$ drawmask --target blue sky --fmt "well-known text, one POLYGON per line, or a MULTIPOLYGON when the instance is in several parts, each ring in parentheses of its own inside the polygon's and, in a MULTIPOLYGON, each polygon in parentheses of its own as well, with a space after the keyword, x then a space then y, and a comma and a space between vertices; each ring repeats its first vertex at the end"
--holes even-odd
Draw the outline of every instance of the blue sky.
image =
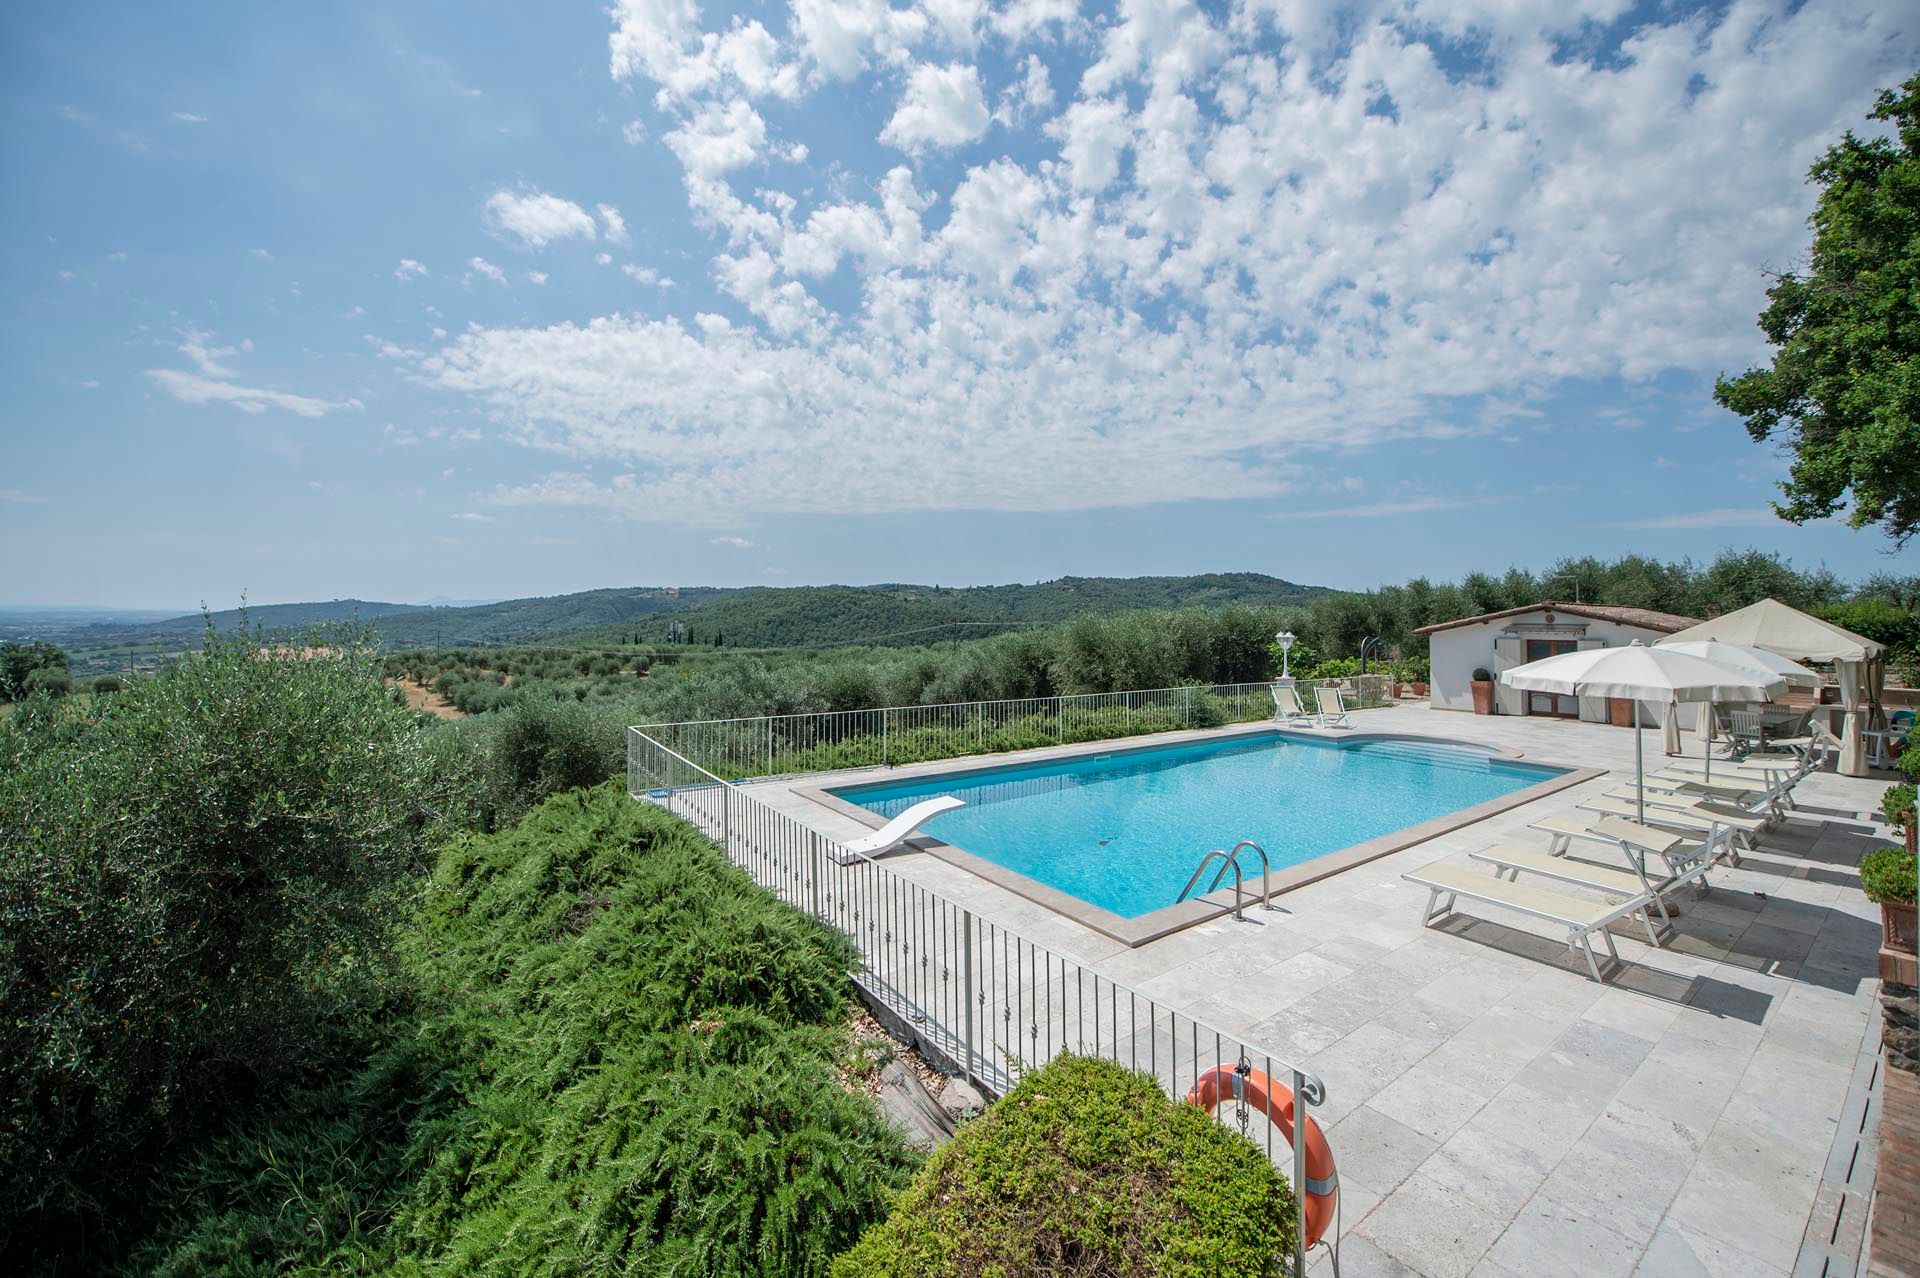
POLYGON ((1757 361, 1765 275, 1805 251, 1808 163, 1920 57, 1914 25, 1895 4, 1630 6, 1608 1, 1076 5, 1073 0, 803 0, 731 10, 679 0, 624 0, 616 5, 14 6, 0 20, 0 289, 6 473, 0 476, 0 601, 166 607, 322 598, 503 597, 637 583, 977 582, 1242 569, 1349 587, 1629 550, 1675 558, 1753 544, 1854 577, 1901 567, 1878 534, 1780 524, 1766 509, 1781 462, 1710 403, 1713 374, 1757 361))

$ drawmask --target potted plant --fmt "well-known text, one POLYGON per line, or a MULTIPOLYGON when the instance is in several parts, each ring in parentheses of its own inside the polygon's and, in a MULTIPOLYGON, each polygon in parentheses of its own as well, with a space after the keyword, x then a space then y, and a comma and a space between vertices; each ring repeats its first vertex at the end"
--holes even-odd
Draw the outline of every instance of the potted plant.
POLYGON ((1860 863, 1861 886, 1868 899, 1880 905, 1882 918, 1885 948, 1908 954, 1916 954, 1916 858, 1914 853, 1901 848, 1885 847, 1869 853, 1860 863))
POLYGON ((1474 713, 1480 715, 1489 715, 1493 713, 1493 683, 1491 673, 1486 668, 1476 668, 1472 675, 1472 693, 1474 713))
POLYGON ((1910 782, 1889 787, 1884 795, 1881 807, 1883 813, 1894 827, 1904 829, 1906 851, 1911 854, 1916 851, 1916 834, 1920 834, 1920 820, 1916 820, 1916 786, 1910 782))

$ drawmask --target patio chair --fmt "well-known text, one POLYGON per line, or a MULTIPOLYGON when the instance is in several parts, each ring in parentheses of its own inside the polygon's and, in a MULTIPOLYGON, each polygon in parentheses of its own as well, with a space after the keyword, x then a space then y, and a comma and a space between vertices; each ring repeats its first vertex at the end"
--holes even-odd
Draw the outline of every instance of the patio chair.
POLYGON ((1350 726, 1341 690, 1338 686, 1321 685, 1314 689, 1318 714, 1319 726, 1326 728, 1338 726, 1350 726))
POLYGON ((1437 864, 1402 875, 1403 880, 1430 889, 1423 915, 1423 925, 1428 926, 1454 913, 1459 897, 1494 905, 1567 929, 1565 939, 1570 954, 1583 951, 1591 978, 1599 983, 1602 979, 1590 939, 1597 931, 1616 966, 1621 962, 1607 925, 1644 909, 1648 902, 1643 894, 1624 901, 1593 901, 1553 890, 1480 875, 1462 867, 1437 864))
POLYGON ((1304 724, 1312 727, 1316 719, 1301 703, 1297 690, 1292 686, 1273 685, 1271 690, 1275 706, 1275 718, 1285 720, 1289 726, 1304 724))
POLYGON ((943 812, 965 806, 964 801, 950 796, 938 796, 913 804, 873 833, 839 844, 835 851, 839 864, 847 865, 879 856, 900 846, 913 836, 922 823, 943 812))
POLYGON ((1731 709, 1728 714, 1730 739, 1737 753, 1742 754, 1761 748, 1764 742, 1764 720, 1761 712, 1753 709, 1731 709))

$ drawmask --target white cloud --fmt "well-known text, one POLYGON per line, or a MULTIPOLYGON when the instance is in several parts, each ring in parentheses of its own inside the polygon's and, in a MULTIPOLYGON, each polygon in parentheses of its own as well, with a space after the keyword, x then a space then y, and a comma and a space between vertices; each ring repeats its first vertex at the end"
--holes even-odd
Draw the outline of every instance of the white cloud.
POLYGON ((1649 517, 1624 523, 1623 528, 1670 530, 1777 526, 1781 521, 1771 509, 1756 507, 1734 507, 1682 512, 1649 517))
POLYGON ((367 312, 363 306, 355 305, 342 314, 342 319, 351 320, 365 316, 367 312))
POLYGON ((622 138, 628 145, 637 146, 646 141, 648 136, 648 131, 643 121, 635 119, 622 126, 622 138))
POLYGON ((517 237, 526 247, 541 248, 556 240, 575 237, 591 240, 596 237, 595 221, 580 205, 556 195, 536 190, 501 190, 494 191, 486 203, 486 211, 491 222, 496 228, 517 237))
POLYGON ((1037 54, 1029 53, 1023 66, 1021 78, 1004 89, 993 117, 996 122, 1008 127, 1016 126, 1050 108, 1055 100, 1048 66, 1037 54))
POLYGON ((469 259, 468 266, 471 272, 503 285, 508 282, 502 269, 483 258, 476 256, 469 259))
POLYGON ((630 263, 621 264, 621 271, 636 282, 644 284, 656 284, 659 279, 657 272, 649 268, 630 263))
POLYGON ((11 504, 21 504, 40 505, 49 504, 49 498, 29 493, 17 488, 9 487, 0 488, 0 502, 11 504))
POLYGON ((609 253, 602 252, 595 255, 594 261, 598 265, 604 267, 613 264, 613 256, 609 253))
POLYGON ((177 122, 194 125, 209 123, 209 118, 205 115, 182 111, 174 111, 171 118, 177 122))
POLYGON ((168 369, 149 369, 146 373, 159 387, 177 399, 190 404, 227 403, 252 415, 276 408, 303 417, 313 418, 344 409, 361 410, 364 406, 357 398, 335 401, 236 384, 237 372, 220 361, 237 354, 250 353, 254 348, 250 338, 234 346, 213 346, 211 333, 191 329, 183 334, 179 349, 199 371, 195 373, 168 369))
POLYGON ((175 398, 190 404, 229 403, 244 412, 255 414, 278 408, 301 417, 316 418, 331 412, 346 409, 359 409, 364 406, 356 399, 335 402, 290 393, 250 387, 174 370, 148 370, 148 376, 175 398))
POLYGON ((491 523, 496 522, 496 517, 476 512, 461 512, 451 515, 451 520, 476 523, 491 523))
POLYGON ((977 70, 971 65, 955 63, 942 66, 926 64, 915 67, 908 79, 906 89, 898 107, 878 137, 880 141, 913 153, 929 147, 947 148, 973 141, 985 134, 990 120, 977 70))
POLYGON ((617 208, 608 204, 600 203, 596 207, 604 228, 604 237, 611 243, 622 245, 628 243, 628 233, 625 221, 617 208))
POLYGON ((427 268, 419 261, 409 258, 403 258, 393 272, 395 279, 402 282, 415 278, 422 277, 427 274, 427 268))
POLYGON ((525 278, 527 282, 535 286, 545 286, 548 282, 549 276, 546 272, 530 271, 525 272, 525 278))
POLYGON ((667 134, 665 140, 691 176, 710 179, 754 162, 767 141, 765 122, 756 110, 742 98, 722 104, 710 104, 703 107, 678 128, 667 134))
POLYGON ((717 546, 738 549, 751 549, 757 544, 750 540, 734 535, 723 535, 711 539, 711 544, 717 546))
MULTIPOLYGON (((649 520, 692 509, 725 529, 729 510, 1059 509, 1282 494, 1301 467, 1391 441, 1543 436, 1577 427, 1541 407, 1573 384, 1647 386, 1646 421, 1673 417, 1660 374, 1691 382, 1756 359, 1767 267, 1793 261, 1806 248, 1807 164, 1869 105, 1865 84, 1894 83, 1920 58, 1920 32, 1871 0, 1736 0, 1706 12, 1532 3, 1250 3, 1225 13, 1180 0, 1125 0, 1095 25, 1066 0, 1022 0, 985 10, 964 0, 796 0, 782 29, 704 15, 694 0, 620 0, 609 48, 613 77, 651 92, 660 137, 680 163, 689 227, 719 296, 654 321, 621 314, 556 327, 471 327, 415 363, 419 377, 488 410, 507 436, 548 455, 543 478, 499 490, 493 500, 584 506, 649 520), (982 138, 988 92, 970 63, 986 45, 1002 139, 976 161, 876 166, 845 150, 843 101, 895 101, 886 140, 916 151, 982 138), (775 164, 809 143, 827 171, 775 164), (811 95, 819 111, 775 110, 765 99, 811 95), (921 482, 927 456, 940 457, 944 483, 921 482)), ((1458 509, 1473 498, 1412 495, 1359 507, 1362 518, 1458 509)))
POLYGON ((1450 497, 1426 495, 1352 506, 1310 509, 1288 509, 1269 513, 1268 518, 1285 520, 1300 519, 1341 519, 1386 518, 1482 507, 1501 504, 1511 499, 1500 496, 1450 497))
POLYGON ((260 247, 256 247, 248 250, 250 256, 263 261, 269 261, 273 260, 273 255, 269 250, 260 247))

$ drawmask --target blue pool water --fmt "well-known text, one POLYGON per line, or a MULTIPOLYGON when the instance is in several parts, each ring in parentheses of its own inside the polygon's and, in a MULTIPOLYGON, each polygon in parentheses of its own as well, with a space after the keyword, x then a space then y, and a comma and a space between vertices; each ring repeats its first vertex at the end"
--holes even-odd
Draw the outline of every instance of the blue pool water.
MULTIPOLYGON (((1250 837, 1264 847, 1277 870, 1540 783, 1564 770, 1492 759, 1469 748, 1400 740, 1340 742, 1263 735, 1257 739, 1191 745, 837 788, 834 795, 888 818, 926 797, 952 794, 968 806, 940 814, 923 828, 935 838, 1129 919, 1172 904, 1204 853, 1250 837)), ((1257 889, 1258 859, 1248 855, 1242 864, 1257 889)))

